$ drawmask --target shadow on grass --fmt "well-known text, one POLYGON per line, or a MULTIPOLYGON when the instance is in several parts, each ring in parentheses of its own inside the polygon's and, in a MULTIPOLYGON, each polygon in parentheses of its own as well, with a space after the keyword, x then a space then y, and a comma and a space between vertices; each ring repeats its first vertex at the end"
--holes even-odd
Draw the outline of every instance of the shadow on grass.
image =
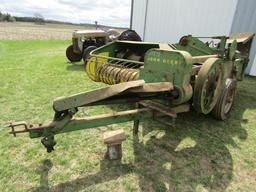
MULTIPOLYGON (((141 154, 135 156, 138 163, 139 172, 145 174, 140 174, 139 184, 142 191, 196 191, 197 187, 201 186, 209 191, 224 191, 229 184, 232 177, 233 163, 231 155, 225 144, 230 144, 236 147, 232 137, 237 136, 243 139, 247 139, 247 134, 245 130, 241 128, 240 123, 235 125, 236 126, 229 130, 228 121, 226 126, 209 118, 193 114, 192 112, 183 115, 175 129, 165 130, 165 135, 159 138, 155 136, 149 137, 151 138, 144 143, 140 142, 138 138, 134 149, 136 154, 141 154)), ((148 124, 143 126, 149 129, 153 128, 152 124, 148 124)), ((147 133, 142 134, 147 135, 147 133)))
POLYGON ((80 62, 77 63, 67 62, 67 67, 65 68, 69 71, 84 71, 85 69, 84 68, 84 64, 80 62))
POLYGON ((44 161, 41 168, 40 179, 40 186, 37 188, 32 189, 31 191, 36 192, 57 191, 55 192, 70 191, 80 191, 83 189, 95 184, 100 183, 106 182, 117 178, 125 174, 132 173, 135 167, 131 164, 123 164, 119 161, 112 161, 105 159, 104 158, 101 162, 101 170, 98 174, 91 175, 74 180, 63 183, 61 183, 55 186, 51 187, 49 187, 48 182, 48 175, 50 170, 48 165, 44 161))
POLYGON ((231 146, 235 148, 239 148, 233 138, 235 137, 245 141, 247 137, 247 131, 240 125, 247 122, 243 117, 244 111, 249 108, 256 108, 255 94, 244 85, 239 92, 237 96, 235 105, 230 119, 224 122, 214 120, 211 116, 205 116, 197 114, 193 110, 188 113, 181 114, 177 120, 175 128, 164 127, 152 121, 144 122, 140 128, 140 135, 133 137, 134 151, 134 163, 130 164, 123 164, 120 162, 104 160, 101 161, 101 171, 96 174, 83 177, 56 185, 51 187, 48 184, 48 178, 49 164, 43 163, 43 169, 41 169, 41 178, 40 187, 32 189, 32 191, 79 191, 93 185, 116 179, 119 177, 129 173, 134 173, 138 175, 139 181, 139 186, 142 191, 195 191, 199 187, 207 189, 209 191, 224 191, 231 181, 233 172, 233 160, 227 146, 231 146), (164 134, 151 134, 154 130, 164 134))
POLYGON ((49 188, 48 177, 50 169, 53 167, 53 163, 49 159, 45 159, 42 163, 42 165, 38 167, 37 171, 40 175, 40 187, 35 190, 37 191, 49 191, 49 188))

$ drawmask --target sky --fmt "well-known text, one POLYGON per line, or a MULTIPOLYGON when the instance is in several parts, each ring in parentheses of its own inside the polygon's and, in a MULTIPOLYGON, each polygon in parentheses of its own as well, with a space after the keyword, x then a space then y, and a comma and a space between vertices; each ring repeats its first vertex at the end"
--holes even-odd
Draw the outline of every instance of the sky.
POLYGON ((70 22, 77 23, 89 23, 93 24, 96 20, 100 24, 105 25, 121 27, 129 27, 130 21, 131 0, 0 0, 0 11, 4 13, 9 13, 16 16, 34 16, 34 14, 39 13, 46 19, 70 22))

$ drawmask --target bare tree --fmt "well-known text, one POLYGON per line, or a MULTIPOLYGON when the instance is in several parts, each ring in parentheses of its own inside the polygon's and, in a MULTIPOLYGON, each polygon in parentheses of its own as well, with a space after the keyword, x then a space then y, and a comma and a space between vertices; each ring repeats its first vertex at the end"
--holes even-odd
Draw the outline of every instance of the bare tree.
POLYGON ((0 22, 4 22, 2 21, 9 22, 15 22, 16 21, 15 17, 12 16, 8 13, 1 13, 0 11, 0 22))
POLYGON ((44 15, 42 15, 39 13, 35 13, 34 16, 35 20, 35 24, 41 24, 39 25, 45 24, 45 20, 43 16, 44 15))
POLYGON ((3 21, 4 21, 4 14, 1 13, 1 10, 0 13, 0 22, 3 21))
POLYGON ((98 28, 98 21, 95 21, 95 27, 97 31, 98 28))

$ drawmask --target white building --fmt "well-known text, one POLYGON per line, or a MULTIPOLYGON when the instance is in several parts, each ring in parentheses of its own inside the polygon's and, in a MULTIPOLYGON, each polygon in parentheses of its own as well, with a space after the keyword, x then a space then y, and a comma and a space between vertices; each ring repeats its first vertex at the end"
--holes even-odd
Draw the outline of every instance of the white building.
MULTIPOLYGON (((132 7, 131 28, 133 29, 146 41, 167 42, 174 43, 178 42, 181 37, 188 34, 191 34, 195 36, 209 36, 228 35, 234 32, 240 32, 244 31, 249 32, 256 32, 256 0, 132 0, 132 7)), ((252 75, 256 76, 256 38, 255 38, 251 48, 250 57, 250 61, 248 66, 246 72, 252 75)))

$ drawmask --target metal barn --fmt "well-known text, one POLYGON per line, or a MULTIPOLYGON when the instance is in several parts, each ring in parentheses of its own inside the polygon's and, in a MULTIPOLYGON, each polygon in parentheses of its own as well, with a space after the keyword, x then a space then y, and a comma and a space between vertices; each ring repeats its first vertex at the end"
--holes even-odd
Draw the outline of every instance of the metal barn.
MULTIPOLYGON (((196 0, 132 0, 131 27, 133 29, 140 34, 144 41, 171 42, 177 42, 181 36, 189 34, 196 36, 202 36, 229 35, 229 33, 246 31, 251 32, 256 32, 256 1, 254 0, 196 0)), ((252 45, 250 56, 250 62, 246 70, 248 74, 256 76, 256 37, 252 45)))

